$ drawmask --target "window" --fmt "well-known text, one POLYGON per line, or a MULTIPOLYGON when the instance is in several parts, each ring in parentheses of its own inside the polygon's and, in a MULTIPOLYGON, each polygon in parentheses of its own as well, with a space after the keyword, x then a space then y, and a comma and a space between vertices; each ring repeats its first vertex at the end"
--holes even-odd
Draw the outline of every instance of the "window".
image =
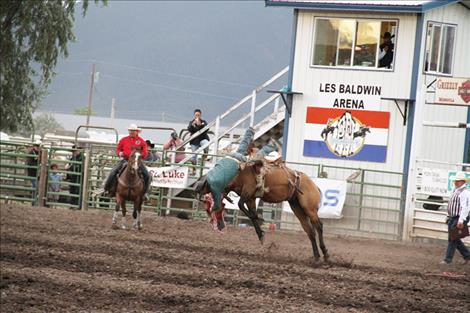
POLYGON ((315 18, 315 33, 313 49, 313 65, 318 66, 341 67, 355 67, 370 68, 393 69, 394 57, 394 40, 397 29, 397 21, 365 20, 330 18, 315 18))
POLYGON ((429 22, 427 28, 426 39, 425 62, 425 72, 440 74, 452 74, 452 68, 454 48, 455 40, 456 26, 447 24, 433 22, 429 22))

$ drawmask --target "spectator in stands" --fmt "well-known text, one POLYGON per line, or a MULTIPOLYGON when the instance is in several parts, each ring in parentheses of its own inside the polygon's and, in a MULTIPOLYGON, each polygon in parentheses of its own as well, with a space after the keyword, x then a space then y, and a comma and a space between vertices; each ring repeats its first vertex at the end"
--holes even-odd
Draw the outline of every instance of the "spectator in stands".
MULTIPOLYGON (((60 192, 60 186, 62 179, 62 174, 57 172, 59 167, 58 168, 58 164, 51 164, 50 172, 49 175, 48 188, 48 192, 56 193, 60 192)), ((59 200, 59 195, 55 194, 50 194, 48 198, 50 202, 57 203, 59 200)))
POLYGON ((455 229, 462 229, 468 225, 470 208, 470 191, 466 186, 466 182, 470 180, 466 176, 464 172, 458 172, 453 179, 455 188, 449 199, 448 206, 448 218, 447 222, 449 235, 448 236, 448 243, 445 257, 441 264, 451 264, 455 251, 458 250, 464 259, 463 263, 465 264, 470 261, 470 250, 465 245, 460 238, 452 238, 451 233, 455 233, 455 229))
MULTIPOLYGON (((207 126, 207 122, 200 117, 202 113, 200 109, 194 109, 194 118, 190 121, 187 129, 192 135, 207 126)), ((205 131, 198 136, 190 140, 191 149, 193 152, 205 145, 209 143, 208 131, 205 131)), ((197 155, 194 155, 192 159, 193 164, 197 164, 197 155)), ((204 149, 204 153, 208 154, 208 148, 204 149)), ((203 160, 206 158, 203 156, 203 160)))
POLYGON ((147 147, 148 151, 147 158, 146 156, 145 161, 152 162, 156 162, 160 160, 160 155, 156 152, 152 150, 155 148, 155 144, 150 141, 151 140, 146 140, 147 147))
MULTIPOLYGON (((178 163, 182 161, 186 156, 184 152, 186 147, 182 146, 183 141, 180 139, 175 131, 173 131, 168 141, 164 144, 163 149, 166 150, 170 149, 175 150, 177 151, 175 157, 175 163, 178 163)), ((170 158, 174 154, 169 154, 170 158)))
POLYGON ((72 148, 72 155, 70 159, 70 162, 67 168, 68 171, 67 176, 67 181, 75 185, 70 185, 70 204, 74 206, 69 209, 74 209, 81 210, 80 191, 80 186, 82 182, 82 164, 83 158, 82 153, 80 147, 73 145, 72 148))

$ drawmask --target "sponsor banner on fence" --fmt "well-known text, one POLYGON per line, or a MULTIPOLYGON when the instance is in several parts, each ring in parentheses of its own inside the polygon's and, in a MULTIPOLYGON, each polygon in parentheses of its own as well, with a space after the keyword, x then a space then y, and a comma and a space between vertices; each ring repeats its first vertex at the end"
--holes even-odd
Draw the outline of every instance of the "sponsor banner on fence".
POLYGON ((308 107, 306 116, 304 145, 303 148, 303 156, 330 158, 374 162, 386 162, 389 122, 391 113, 380 111, 350 110, 315 107, 308 107))
POLYGON ((156 187, 179 188, 183 188, 187 187, 188 179, 188 167, 148 167, 149 174, 152 178, 152 182, 151 185, 156 187))
POLYGON ((424 194, 440 196, 446 196, 448 193, 448 171, 443 169, 419 167, 417 168, 416 189, 416 193, 420 193, 424 194))
MULTIPOLYGON (((320 207, 318 212, 319 218, 327 218, 338 219, 342 218, 342 211, 344 204, 346 196, 346 188, 347 184, 346 181, 328 179, 318 178, 313 178, 313 180, 320 190, 321 194, 321 200, 320 207)), ((288 202, 283 202, 283 210, 288 212, 292 212, 292 211, 288 202)))
POLYGON ((435 98, 434 102, 438 104, 459 105, 470 106, 470 78, 451 78, 441 77, 436 80, 435 86, 435 98))
MULTIPOLYGON (((416 193, 422 194, 439 196, 448 197, 452 192, 454 188, 453 179, 456 175, 456 171, 451 171, 443 169, 430 168, 424 167, 417 167, 416 188, 416 193)), ((470 178, 470 173, 466 173, 466 177, 470 178)), ((470 182, 466 184, 469 189, 470 187, 470 182)))

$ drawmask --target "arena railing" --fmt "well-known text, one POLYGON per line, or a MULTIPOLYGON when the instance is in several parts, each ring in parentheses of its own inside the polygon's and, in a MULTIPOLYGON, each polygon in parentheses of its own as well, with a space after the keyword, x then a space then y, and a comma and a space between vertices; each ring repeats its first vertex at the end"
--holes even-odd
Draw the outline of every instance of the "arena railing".
MULTIPOLYGON (((395 239, 399 238, 402 226, 401 213, 404 201, 401 189, 402 173, 397 172, 307 163, 288 162, 291 168, 305 172, 310 177, 325 177, 347 181, 346 199, 343 210, 343 218, 336 220, 324 220, 326 227, 333 232, 341 234, 372 235, 377 237, 395 239)), ((188 166, 197 170, 189 175, 189 187, 178 190, 167 188, 150 187, 150 201, 144 203, 144 210, 149 210, 161 215, 174 215, 183 210, 194 218, 207 218, 204 209, 193 197, 192 185, 200 176, 208 171, 206 159, 223 157, 223 155, 196 153, 185 151, 187 157, 195 153, 198 157, 198 163, 177 164, 174 160, 175 151, 156 148, 155 151, 161 155, 161 160, 146 165, 161 166, 188 166)), ((93 195, 96 189, 102 188, 104 180, 119 159, 115 155, 115 144, 91 144, 83 149, 84 157, 82 173, 75 174, 84 178, 81 186, 82 208, 115 209, 115 199, 93 195)), ((31 181, 38 181, 38 177, 25 176, 27 151, 30 145, 6 143, 2 142, 1 159, 1 199, 5 200, 26 202, 36 204, 37 195, 41 190, 32 188, 31 181)), ((283 210, 281 204, 261 204, 258 209, 263 216, 267 224, 274 224, 281 229, 300 229, 297 219, 283 210)), ((48 155, 46 177, 52 163, 60 163, 59 169, 51 173, 68 174, 65 165, 71 163, 67 159, 71 152, 70 148, 58 147, 51 147, 48 155)), ((71 195, 65 191, 74 185, 64 181, 59 192, 45 191, 45 205, 65 206, 72 207, 69 202, 59 200, 71 195), (51 201, 52 196, 59 197, 58 201, 51 201)), ((249 220, 236 210, 227 210, 226 218, 231 225, 249 224, 249 220)))
POLYGON ((32 146, 32 143, 28 143, 8 141, 0 141, 0 199, 6 202, 12 201, 26 203, 33 205, 37 204, 38 187, 40 168, 40 163, 36 166, 28 165, 26 160, 31 157, 35 157, 35 155, 28 153, 32 146), (28 169, 36 169, 36 176, 31 176, 27 175, 28 169))

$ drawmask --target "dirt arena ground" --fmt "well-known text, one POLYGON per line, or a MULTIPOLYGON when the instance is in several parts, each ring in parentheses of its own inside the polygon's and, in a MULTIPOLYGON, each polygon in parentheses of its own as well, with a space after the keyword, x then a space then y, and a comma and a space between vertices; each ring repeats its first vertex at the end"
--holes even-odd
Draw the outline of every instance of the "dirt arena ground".
POLYGON ((331 263, 314 264, 311 260, 311 250, 307 237, 301 232, 267 231, 265 245, 260 245, 253 230, 249 228, 238 229, 230 227, 221 235, 213 232, 207 222, 157 217, 147 212, 144 216, 142 231, 110 229, 112 211, 75 211, 1 204, 1 251, 0 312, 469 312, 470 265, 439 265, 445 246, 326 236, 326 242, 332 256, 331 263))

